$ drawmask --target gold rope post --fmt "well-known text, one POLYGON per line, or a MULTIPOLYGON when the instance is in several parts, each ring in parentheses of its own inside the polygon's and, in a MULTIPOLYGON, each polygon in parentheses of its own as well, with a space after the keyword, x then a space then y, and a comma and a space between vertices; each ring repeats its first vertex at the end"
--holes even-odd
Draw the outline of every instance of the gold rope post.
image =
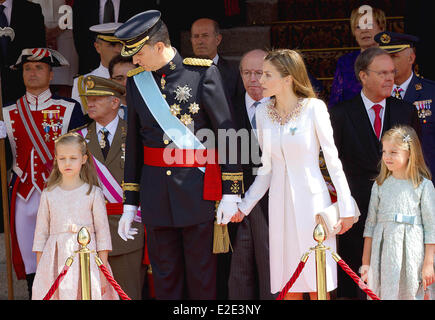
POLYGON ((327 300, 326 273, 326 251, 328 248, 324 246, 323 242, 326 238, 326 234, 324 229, 322 225, 318 224, 314 229, 313 236, 314 240, 318 242, 318 245, 314 248, 316 261, 316 270, 317 286, 317 290, 318 300, 327 300))
POLYGON ((78 233, 77 240, 80 245, 80 250, 78 251, 79 255, 80 266, 81 284, 82 300, 91 300, 91 295, 90 272, 90 255, 91 251, 87 247, 91 239, 90 234, 86 227, 82 227, 78 233))

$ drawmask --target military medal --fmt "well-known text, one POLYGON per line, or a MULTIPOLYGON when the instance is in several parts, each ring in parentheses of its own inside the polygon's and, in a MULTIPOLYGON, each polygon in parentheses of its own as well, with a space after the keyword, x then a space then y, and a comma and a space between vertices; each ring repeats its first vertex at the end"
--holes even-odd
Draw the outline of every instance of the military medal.
POLYGON ((183 124, 187 126, 187 125, 191 124, 193 120, 191 116, 188 114, 183 114, 180 118, 180 120, 183 124))
POLYGON ((182 87, 178 86, 174 92, 176 96, 175 98, 179 103, 186 102, 192 97, 191 90, 193 90, 186 85, 182 87))
POLYGON ((180 115, 181 110, 180 105, 174 103, 174 104, 170 106, 170 111, 172 115, 177 116, 179 113, 180 115))
POLYGON ((103 140, 102 138, 99 142, 101 149, 104 149, 106 146, 106 142, 103 136, 103 140))
POLYGON ((58 132, 62 125, 59 118, 60 111, 58 110, 42 110, 43 116, 43 121, 42 126, 45 133, 45 142, 49 142, 51 137, 50 134, 50 129, 53 133, 53 140, 57 138, 58 136, 58 132))
POLYGON ((175 70, 176 68, 176 64, 171 61, 169 62, 170 70, 175 70))
POLYGON ((195 101, 194 103, 191 103, 189 107, 189 111, 191 114, 195 114, 198 113, 199 109, 199 103, 198 105, 195 101))
POLYGON ((161 78, 161 89, 164 89, 165 87, 166 82, 165 77, 167 75, 163 74, 161 78))
POLYGON ((432 116, 431 107, 432 100, 421 100, 423 101, 418 101, 414 102, 414 104, 416 107, 418 114, 418 116, 421 120, 422 118, 423 123, 427 123, 426 117, 432 116))

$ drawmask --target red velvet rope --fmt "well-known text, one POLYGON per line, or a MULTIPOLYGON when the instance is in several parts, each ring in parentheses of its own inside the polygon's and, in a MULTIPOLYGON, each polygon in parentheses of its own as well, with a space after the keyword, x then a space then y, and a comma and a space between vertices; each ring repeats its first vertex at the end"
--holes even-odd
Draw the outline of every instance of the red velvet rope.
POLYGON ((342 260, 337 261, 337 262, 341 267, 354 281, 368 296, 374 300, 379 300, 381 299, 375 295, 368 287, 357 275, 353 270, 351 270, 349 266, 341 259, 342 260))
POLYGON ((106 278, 116 291, 122 300, 132 300, 128 296, 122 289, 114 279, 108 270, 104 265, 105 264, 100 264, 102 265, 99 265, 100 270, 102 271, 106 278))
POLYGON ((300 262, 296 270, 288 282, 280 293, 276 299, 277 300, 283 300, 283 299, 289 290, 290 290, 294 283, 297 279, 304 268, 306 261, 300 261, 300 262))
POLYGON ((51 287, 46 295, 43 299, 44 300, 49 300, 58 288, 61 282, 65 276, 69 268, 69 266, 65 265, 62 271, 58 276, 51 287))

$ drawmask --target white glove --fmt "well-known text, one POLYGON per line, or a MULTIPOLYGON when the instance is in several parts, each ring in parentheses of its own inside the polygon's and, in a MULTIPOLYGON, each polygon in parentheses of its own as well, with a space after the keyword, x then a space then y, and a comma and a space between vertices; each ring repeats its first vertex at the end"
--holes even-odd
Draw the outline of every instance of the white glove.
POLYGON ((136 228, 131 228, 131 225, 135 216, 136 216, 137 208, 136 206, 128 205, 124 205, 124 208, 123 213, 119 221, 118 226, 118 233, 121 238, 125 241, 127 241, 127 239, 134 239, 134 235, 138 234, 138 229, 136 228))
POLYGON ((219 204, 216 215, 217 215, 217 224, 228 224, 233 216, 238 212, 238 208, 236 200, 233 198, 226 197, 226 195, 225 194, 219 204))
POLYGON ((2 139, 6 138, 7 135, 6 126, 4 122, 5 121, 0 121, 0 139, 2 139))

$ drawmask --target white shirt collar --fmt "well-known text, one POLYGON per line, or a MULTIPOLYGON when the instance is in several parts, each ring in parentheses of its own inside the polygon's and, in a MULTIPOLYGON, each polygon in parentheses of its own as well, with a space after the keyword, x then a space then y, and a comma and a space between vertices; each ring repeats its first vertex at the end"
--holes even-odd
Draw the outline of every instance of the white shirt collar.
POLYGON ((7 0, 1 5, 5 6, 4 13, 5 14, 8 21, 9 26, 11 22, 11 14, 12 10, 13 0, 7 0))
POLYGON ((366 109, 368 111, 376 104, 377 104, 381 105, 383 109, 385 109, 386 103, 386 99, 384 99, 381 101, 376 103, 371 101, 371 100, 367 98, 365 94, 364 95, 363 90, 361 90, 361 96, 366 109))
POLYGON ((100 124, 97 121, 96 124, 96 128, 97 136, 100 137, 99 133, 100 131, 103 127, 107 129, 109 131, 109 135, 108 138, 110 142, 113 138, 116 132, 118 125, 119 120, 119 116, 117 115, 109 124, 105 126, 105 127, 100 124))
POLYGON ((217 53, 216 56, 212 59, 214 64, 217 65, 219 59, 219 55, 217 53))
POLYGON ((411 74, 409 78, 403 83, 399 86, 399 85, 394 84, 392 94, 393 97, 394 95, 394 90, 396 87, 400 87, 403 91, 401 94, 402 98, 403 98, 410 83, 414 74, 411 71, 411 74))
POLYGON ((50 90, 49 88, 37 96, 30 93, 26 91, 25 95, 28 102, 32 111, 39 109, 42 109, 46 107, 46 102, 49 101, 52 95, 50 90))
MULTIPOLYGON (((246 91, 245 96, 245 103, 247 108, 253 107, 251 106, 256 102, 246 91)), ((270 97, 263 97, 260 101, 259 99, 260 104, 262 104, 270 99, 270 97)))

